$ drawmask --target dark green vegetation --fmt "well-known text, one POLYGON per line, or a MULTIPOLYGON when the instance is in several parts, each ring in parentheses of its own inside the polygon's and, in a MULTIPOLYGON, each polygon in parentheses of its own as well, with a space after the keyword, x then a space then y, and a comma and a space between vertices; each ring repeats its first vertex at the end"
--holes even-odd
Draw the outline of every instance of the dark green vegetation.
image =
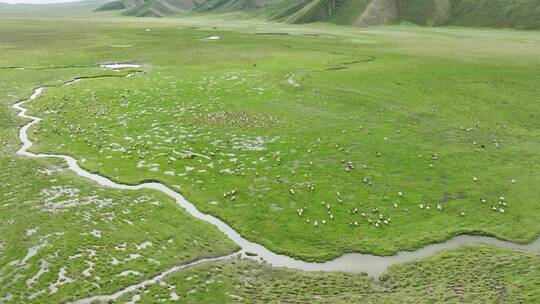
MULTIPOLYGON (((224 38, 213 42, 204 39, 217 31, 188 30, 160 22, 141 26, 136 23, 102 27, 90 23, 82 27, 56 27, 55 40, 78 36, 77 46, 62 43, 48 44, 47 35, 40 35, 50 63, 65 61, 64 53, 73 53, 66 65, 115 60, 144 61, 146 73, 129 78, 101 79, 48 90, 43 97, 28 105, 31 112, 45 120, 30 131, 35 151, 69 154, 80 160, 83 167, 122 182, 134 184, 147 180, 159 180, 182 193, 202 211, 218 216, 248 238, 275 251, 310 260, 327 260, 348 251, 392 254, 401 249, 413 249, 463 233, 480 233, 520 242, 532 241, 540 231, 536 199, 538 178, 538 103, 534 103, 539 80, 536 33, 437 32, 407 31, 397 28, 386 31, 319 37, 264 35, 234 32, 216 32, 224 38), (510 49, 520 56, 507 54, 510 49)), ((29 41, 34 34, 32 25, 24 32, 18 31, 16 40, 29 41)), ((339 33, 335 28, 324 27, 320 33, 339 33)), ((25 49, 16 52, 25 59, 25 49)), ((283 31, 270 28, 260 32, 283 31)))
POLYGON ((460 25, 494 27, 507 27, 532 29, 540 27, 540 2, 533 0, 516 0, 512 1, 502 0, 398 0, 325 0, 299 1, 283 0, 276 3, 273 17, 279 20, 299 23, 321 21, 330 21, 340 24, 363 25, 370 25, 383 24, 391 22, 411 22, 422 25, 460 25))
MULTIPOLYGON (((211 263, 183 271, 166 279, 164 283, 155 284, 137 293, 136 297, 140 296, 140 303, 155 303, 161 300, 179 299, 180 303, 539 303, 540 295, 537 287, 540 283, 540 256, 516 251, 502 250, 487 246, 477 245, 440 253, 434 257, 411 263, 394 267, 380 282, 374 283, 367 275, 356 275, 325 273, 310 273, 276 269, 251 262, 235 260, 227 262, 211 263)), ((128 294, 116 301, 122 303, 131 299, 135 295, 128 294)))
POLYGON ((540 28, 540 2, 536 0, 390 0, 239 0, 151 0, 147 1, 133 0, 123 0, 104 5, 100 10, 120 9, 129 8, 122 14, 136 16, 149 16, 158 17, 188 12, 206 12, 219 13, 235 11, 243 11, 273 20, 295 23, 304 23, 322 21, 332 22, 340 24, 365 26, 401 22, 411 22, 422 25, 456 25, 534 29, 540 28))

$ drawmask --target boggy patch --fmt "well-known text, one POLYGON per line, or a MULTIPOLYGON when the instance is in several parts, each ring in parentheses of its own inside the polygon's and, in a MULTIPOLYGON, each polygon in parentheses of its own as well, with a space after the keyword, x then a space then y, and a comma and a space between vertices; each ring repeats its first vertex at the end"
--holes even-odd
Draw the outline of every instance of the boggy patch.
POLYGON ((212 125, 233 126, 247 128, 263 128, 270 127, 279 123, 279 119, 275 116, 263 114, 257 114, 241 111, 219 111, 215 112, 196 114, 195 118, 204 122, 212 125))

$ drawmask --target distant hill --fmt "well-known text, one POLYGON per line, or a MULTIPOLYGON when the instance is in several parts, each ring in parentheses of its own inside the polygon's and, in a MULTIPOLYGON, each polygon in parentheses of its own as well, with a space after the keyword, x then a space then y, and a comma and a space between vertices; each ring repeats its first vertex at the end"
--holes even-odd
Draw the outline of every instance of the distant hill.
POLYGON ((117 0, 101 6, 98 10, 122 9, 124 15, 159 17, 183 13, 187 11, 219 13, 233 11, 246 11, 263 15, 273 20, 292 23, 329 22, 346 25, 365 26, 402 22, 411 22, 421 25, 457 25, 495 27, 505 27, 527 29, 540 29, 540 0, 117 0))
POLYGON ((102 6, 107 3, 108 0, 89 0, 74 2, 59 3, 39 4, 9 4, 0 1, 0 17, 33 17, 37 16, 44 17, 59 17, 85 15, 102 6))
POLYGON ((96 10, 101 11, 115 9, 125 9, 123 15, 149 17, 161 17, 169 15, 179 14, 187 11, 204 12, 224 12, 248 10, 253 10, 261 8, 274 0, 118 0, 105 4, 96 10))
POLYGON ((422 25, 457 25, 535 29, 540 28, 540 0, 534 0, 283 0, 273 4, 275 10, 270 16, 274 19, 288 22, 299 23, 322 21, 328 21, 342 24, 362 26, 377 25, 395 22, 411 22, 422 25))

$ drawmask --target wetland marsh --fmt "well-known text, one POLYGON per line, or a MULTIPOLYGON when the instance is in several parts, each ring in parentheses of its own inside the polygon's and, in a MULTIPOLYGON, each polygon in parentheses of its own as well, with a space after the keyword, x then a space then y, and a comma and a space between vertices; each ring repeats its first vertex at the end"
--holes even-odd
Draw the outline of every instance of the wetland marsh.
POLYGON ((478 301, 477 292, 510 302, 534 302, 539 293, 532 287, 538 274, 537 238, 540 228, 537 198, 538 170, 538 70, 539 32, 497 31, 458 28, 430 29, 405 26, 391 26, 360 30, 326 25, 300 26, 196 18, 136 21, 120 18, 93 20, 1 20, 1 45, 6 54, 0 58, 0 99, 2 103, 2 219, 0 251, 2 284, 0 301, 54 302, 71 301, 114 293, 182 265, 202 259, 229 255, 243 248, 244 259, 205 263, 177 272, 115 300, 221 302, 325 302, 340 289, 360 290, 339 298, 343 303, 380 294, 386 303, 406 299, 416 302, 435 300, 478 301), (28 121, 16 119, 12 105, 26 99, 36 87, 46 87, 22 106, 41 120, 19 131, 28 121), (271 265, 297 269, 366 272, 381 279, 376 285, 367 274, 328 273, 273 269, 271 265), (300 298, 277 287, 278 293, 263 288, 264 281, 307 294, 300 298), (458 285, 482 278, 486 281, 462 289, 442 287, 450 281, 458 285), (26 158, 35 154, 65 155, 69 168, 62 160, 26 158), (243 276, 258 290, 268 290, 258 295, 238 285, 243 276), (458 246, 478 240, 516 249, 478 245, 458 246), (194 271, 207 282, 182 283, 194 271), (411 274, 413 289, 393 279, 411 274), (334 293, 316 283, 319 279, 334 282, 334 293), (425 259, 388 268, 392 259, 407 263, 421 257, 425 259), (409 258, 390 257, 401 251, 413 251, 409 258), (448 250, 438 253, 445 245, 422 248, 449 240, 448 250), (290 35, 260 35, 256 33, 282 31, 290 35), (464 234, 483 235, 493 238, 453 237, 464 234), (499 265, 498 271, 482 269, 486 264, 499 265), (435 272, 420 279, 419 274, 428 268, 435 272), (269 265, 253 262, 265 257, 269 265), (279 272, 291 280, 273 277, 279 272), (430 295, 419 290, 436 288, 430 295), (291 287, 298 277, 303 284, 291 287))

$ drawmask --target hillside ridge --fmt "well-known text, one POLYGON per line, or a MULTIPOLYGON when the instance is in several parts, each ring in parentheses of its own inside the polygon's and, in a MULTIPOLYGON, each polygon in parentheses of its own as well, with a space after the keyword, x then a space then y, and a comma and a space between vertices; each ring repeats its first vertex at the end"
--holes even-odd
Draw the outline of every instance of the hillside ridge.
POLYGON ((123 15, 146 17, 161 17, 189 12, 221 13, 236 11, 243 11, 249 14, 261 15, 270 20, 293 23, 328 22, 345 25, 350 25, 363 27, 368 26, 405 22, 431 26, 454 25, 525 29, 540 29, 540 1, 534 0, 115 0, 100 7, 97 11, 110 10, 123 10, 123 15))

